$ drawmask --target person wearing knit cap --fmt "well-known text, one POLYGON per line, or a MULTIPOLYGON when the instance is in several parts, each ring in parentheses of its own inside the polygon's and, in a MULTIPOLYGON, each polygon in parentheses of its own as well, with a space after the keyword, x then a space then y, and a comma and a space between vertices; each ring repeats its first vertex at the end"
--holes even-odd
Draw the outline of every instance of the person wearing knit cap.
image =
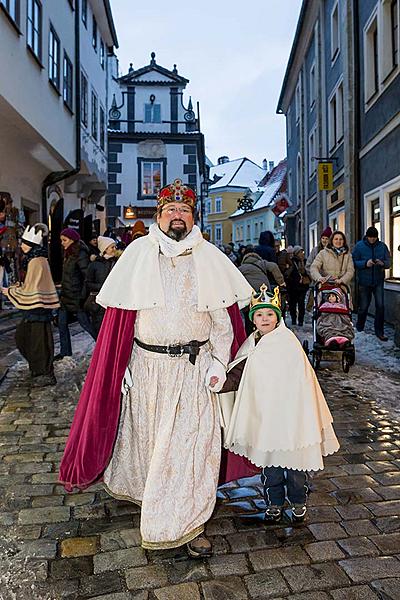
POLYGON ((60 236, 61 244, 64 251, 63 270, 62 275, 60 301, 61 306, 58 315, 58 325, 60 337, 60 352, 55 356, 54 360, 61 360, 66 356, 72 356, 72 347, 69 329, 69 323, 72 319, 76 318, 83 329, 95 338, 94 331, 87 314, 82 307, 85 297, 86 288, 85 287, 86 274, 90 261, 88 248, 81 239, 79 232, 69 227, 62 230, 60 236))
POLYGON ((84 305, 84 309, 87 313, 91 321, 95 337, 97 339, 103 319, 106 310, 96 302, 97 295, 117 261, 116 251, 116 242, 111 238, 100 235, 97 239, 99 252, 99 256, 88 267, 86 278, 86 289, 89 294, 87 299, 84 305))
POLYGON ((265 521, 270 522, 280 522, 286 497, 291 507, 293 521, 303 521, 306 515, 307 485, 306 472, 324 469, 323 457, 332 454, 340 448, 332 426, 332 418, 314 371, 297 338, 286 326, 281 316, 281 307, 278 287, 270 294, 264 284, 258 292, 253 292, 249 313, 256 328, 239 349, 234 360, 230 363, 226 381, 220 392, 220 402, 223 418, 224 447, 237 454, 245 457, 258 467, 262 467, 262 479, 266 506, 265 521))
POLYGON ((329 242, 332 232, 331 228, 328 226, 322 231, 318 245, 312 249, 307 259, 305 267, 309 276, 310 272, 311 265, 319 252, 326 247, 329 242))
POLYGON ((22 236, 21 249, 24 254, 24 261, 26 268, 25 282, 1 289, 16 308, 22 311, 22 319, 16 329, 16 345, 23 357, 27 360, 32 378, 32 387, 39 387, 56 384, 53 367, 54 346, 52 328, 52 311, 60 306, 58 297, 47 258, 47 253, 43 246, 43 240, 48 234, 47 226, 41 223, 31 226, 27 226, 22 236))
POLYGON ((372 226, 367 228, 364 238, 356 244, 353 250, 353 259, 357 274, 358 292, 358 317, 356 325, 356 329, 361 333, 364 329, 370 303, 373 295, 375 303, 375 314, 374 321, 375 335, 382 341, 387 341, 387 337, 384 333, 384 288, 385 270, 390 268, 391 264, 391 256, 388 247, 383 242, 379 240, 379 233, 376 227, 372 226))

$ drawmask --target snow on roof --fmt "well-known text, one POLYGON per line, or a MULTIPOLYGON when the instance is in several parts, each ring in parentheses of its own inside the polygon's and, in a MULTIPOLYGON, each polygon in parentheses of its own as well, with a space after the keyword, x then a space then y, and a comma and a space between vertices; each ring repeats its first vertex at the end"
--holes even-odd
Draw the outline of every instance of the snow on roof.
POLYGON ((213 180, 215 176, 219 178, 216 182, 210 185, 209 190, 211 190, 226 187, 239 187, 256 189, 258 182, 265 176, 265 171, 260 167, 245 157, 243 158, 237 159, 214 166, 210 168, 210 179, 213 180))
MULTIPOLYGON (((258 189, 261 193, 253 206, 253 210, 258 210, 275 204, 274 200, 276 199, 278 192, 286 192, 286 185, 285 180, 287 169, 287 162, 285 158, 273 169, 269 177, 264 177, 265 184, 262 186, 263 181, 260 182, 260 186, 258 189)), ((230 216, 232 217, 242 215, 245 211, 239 209, 230 216)))

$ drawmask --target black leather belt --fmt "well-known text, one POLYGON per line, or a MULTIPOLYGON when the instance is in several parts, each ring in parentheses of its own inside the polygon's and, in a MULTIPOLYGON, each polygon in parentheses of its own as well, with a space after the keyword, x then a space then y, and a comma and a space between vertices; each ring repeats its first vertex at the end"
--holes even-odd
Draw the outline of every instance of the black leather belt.
POLYGON ((183 345, 171 345, 165 346, 153 345, 147 344, 142 342, 136 338, 134 338, 135 343, 141 348, 149 351, 163 354, 167 354, 169 357, 174 358, 180 357, 184 354, 189 354, 189 361, 194 365, 196 361, 196 358, 200 351, 200 347, 207 343, 210 340, 201 341, 193 340, 183 345))

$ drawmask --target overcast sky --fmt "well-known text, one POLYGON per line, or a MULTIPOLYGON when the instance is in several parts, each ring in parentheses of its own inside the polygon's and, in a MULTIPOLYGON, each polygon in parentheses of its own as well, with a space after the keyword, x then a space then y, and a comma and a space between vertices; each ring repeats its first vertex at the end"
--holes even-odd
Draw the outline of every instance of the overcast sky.
POLYGON ((138 2, 134 0, 112 0, 111 4, 119 42, 120 71, 125 75, 131 61, 135 69, 150 63, 150 52, 155 51, 157 63, 171 70, 176 62, 180 74, 190 80, 186 90, 185 101, 191 95, 194 104, 200 102, 201 129, 205 136, 206 152, 213 164, 220 155, 228 155, 230 159, 246 156, 260 165, 263 158, 277 162, 285 156, 285 118, 275 112, 302 0, 204 0, 194 2, 190 0, 155 0, 138 2))

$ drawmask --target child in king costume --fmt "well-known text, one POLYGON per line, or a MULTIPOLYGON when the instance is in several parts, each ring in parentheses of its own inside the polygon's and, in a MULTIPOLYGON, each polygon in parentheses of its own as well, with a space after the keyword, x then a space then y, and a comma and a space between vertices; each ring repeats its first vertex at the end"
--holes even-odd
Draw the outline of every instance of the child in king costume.
POLYGON ((302 521, 306 514, 307 481, 306 472, 324 469, 323 457, 335 452, 340 448, 332 426, 332 417, 314 372, 296 336, 286 327, 281 314, 279 295, 279 288, 275 288, 274 294, 269 294, 264 284, 258 293, 253 294, 250 306, 249 316, 256 328, 243 344, 228 369, 228 377, 221 391, 221 406, 227 406, 232 399, 223 393, 235 391, 233 409, 224 432, 224 446, 232 452, 246 457, 253 463, 262 468, 262 479, 266 504, 266 521, 278 522, 281 518, 286 497, 291 506, 293 520, 302 521))

